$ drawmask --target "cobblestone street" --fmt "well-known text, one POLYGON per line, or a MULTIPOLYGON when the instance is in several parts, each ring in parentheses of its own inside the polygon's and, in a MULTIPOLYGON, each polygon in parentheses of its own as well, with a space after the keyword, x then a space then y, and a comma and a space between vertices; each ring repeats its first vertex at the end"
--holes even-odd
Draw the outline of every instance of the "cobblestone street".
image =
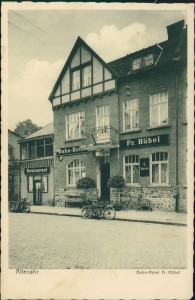
POLYGON ((100 220, 87 220, 80 218, 49 215, 23 214, 18 213, 9 213, 9 268, 66 269, 68 268, 73 269, 108 269, 115 268, 120 269, 151 268, 186 268, 186 241, 187 227, 174 226, 155 224, 100 220))

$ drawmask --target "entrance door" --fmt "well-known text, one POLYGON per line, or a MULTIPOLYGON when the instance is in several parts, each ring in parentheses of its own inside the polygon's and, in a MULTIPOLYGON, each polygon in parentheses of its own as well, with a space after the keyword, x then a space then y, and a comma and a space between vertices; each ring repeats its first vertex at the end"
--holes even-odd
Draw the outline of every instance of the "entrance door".
POLYGON ((107 161, 107 163, 101 165, 101 199, 106 202, 110 202, 110 190, 107 186, 107 183, 110 177, 110 165, 107 161))
POLYGON ((41 182, 39 179, 38 181, 34 181, 33 194, 33 204, 36 205, 42 205, 42 195, 41 186, 41 182))

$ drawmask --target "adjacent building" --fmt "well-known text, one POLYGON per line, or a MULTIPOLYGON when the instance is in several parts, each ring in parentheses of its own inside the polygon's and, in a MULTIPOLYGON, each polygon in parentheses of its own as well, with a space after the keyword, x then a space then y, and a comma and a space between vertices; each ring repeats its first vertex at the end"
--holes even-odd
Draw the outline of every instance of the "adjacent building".
MULTIPOLYGON (((59 76, 49 97, 52 106, 54 117, 54 176, 55 204, 64 199, 67 191, 75 188, 78 179, 85 176, 92 177, 96 183, 99 197, 105 200, 112 199, 107 184, 108 179, 115 174, 122 174, 126 180, 127 186, 126 190, 132 198, 139 196, 150 199, 154 209, 169 211, 186 211, 187 204, 186 195, 187 120, 186 113, 187 91, 187 31, 183 20, 167 27, 167 40, 123 57, 114 61, 107 63, 79 37, 76 42, 59 76)), ((26 170, 30 168, 35 170, 34 162, 24 161, 22 175, 25 180, 29 193, 32 193, 32 189, 37 183, 36 174, 29 174, 26 170)), ((21 143, 27 148, 28 143, 43 137, 31 136, 21 143)), ((53 171, 53 159, 50 157, 51 164, 46 166, 45 162, 49 158, 42 158, 43 167, 50 167, 50 176, 53 171)), ((49 174, 39 175, 39 183, 47 182, 42 178, 49 174)), ((52 179, 47 186, 52 185, 52 179)))
POLYGON ((21 139, 21 136, 10 130, 8 130, 8 193, 9 201, 16 201, 20 196, 20 147, 17 141, 21 139))
POLYGON ((51 123, 46 126, 38 131, 19 141, 21 151, 20 155, 21 163, 21 197, 28 197, 31 204, 36 205, 45 205, 54 206, 54 184, 53 179, 54 175, 53 166, 53 123, 51 123))

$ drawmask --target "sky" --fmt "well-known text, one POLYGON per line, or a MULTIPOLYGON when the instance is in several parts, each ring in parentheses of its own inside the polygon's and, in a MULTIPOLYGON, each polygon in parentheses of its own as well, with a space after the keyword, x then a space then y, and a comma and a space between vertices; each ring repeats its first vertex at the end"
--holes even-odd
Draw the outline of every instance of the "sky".
POLYGON ((8 12, 8 100, 9 111, 8 114, 9 129, 14 130, 18 122, 28 119, 40 126, 44 126, 53 121, 53 114, 51 105, 48 98, 60 72, 68 57, 78 36, 79 36, 103 59, 107 62, 116 59, 125 55, 167 39, 166 26, 183 19, 186 20, 186 12, 182 10, 162 10, 162 11, 122 9, 123 10, 91 10, 69 9, 51 10, 47 9, 41 10, 37 8, 30 10, 19 9, 15 10, 11 9, 8 12))

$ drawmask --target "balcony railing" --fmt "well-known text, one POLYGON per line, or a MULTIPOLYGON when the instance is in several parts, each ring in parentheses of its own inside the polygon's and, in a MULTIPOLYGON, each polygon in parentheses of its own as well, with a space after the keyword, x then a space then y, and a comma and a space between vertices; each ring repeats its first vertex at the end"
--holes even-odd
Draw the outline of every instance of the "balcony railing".
POLYGON ((87 131, 84 133, 82 133, 85 138, 85 144, 88 145, 100 145, 104 144, 116 145, 114 146, 118 145, 119 141, 119 137, 118 130, 112 126, 110 125, 106 125, 108 126, 97 127, 87 131))

